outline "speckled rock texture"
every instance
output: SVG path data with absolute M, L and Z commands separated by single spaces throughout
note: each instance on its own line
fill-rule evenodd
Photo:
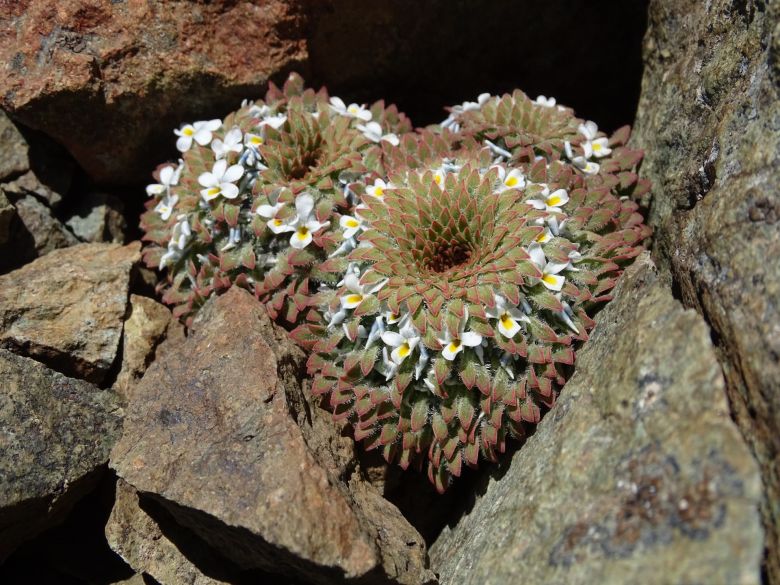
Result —
M 260 304 L 246 290 L 234 289 L 209 301 L 196 318 L 191 336 L 156 360 L 132 393 L 122 439 L 112 453 L 111 464 L 120 476 L 142 494 L 160 503 L 174 518 L 242 570 L 260 570 L 311 583 L 429 583 L 433 576 L 427 569 L 424 541 L 393 506 L 358 478 L 351 440 L 341 435 L 339 428 L 327 422 L 328 414 L 309 402 L 302 389 L 303 355 L 282 330 L 273 325 Z
M 65 221 L 66 225 L 75 235 L 78 239 L 84 242 L 98 242 L 125 243 L 128 226 L 124 214 L 124 204 L 116 197 L 107 193 L 94 192 L 82 197 L 77 197 L 77 202 Z
M 119 394 L 125 398 L 129 397 L 135 385 L 142 377 L 147 368 L 154 358 L 156 350 L 162 341 L 166 338 L 169 328 L 176 327 L 177 323 L 172 323 L 172 317 L 170 309 L 150 298 L 132 294 L 130 298 L 130 314 L 124 324 L 122 348 L 122 367 L 113 386 Z
M 767 531 L 767 568 L 771 583 L 780 583 L 780 261 L 780 68 L 780 2 L 751 0 L 741 1 L 652 0 L 644 51 L 645 68 L 642 94 L 633 141 L 646 151 L 643 174 L 653 182 L 649 219 L 655 230 L 655 252 L 663 271 L 685 306 L 695 308 L 708 323 L 725 376 L 732 412 L 761 466 L 765 491 L 763 514 Z
M 33 195 L 23 195 L 19 198 L 14 200 L 14 205 L 20 224 L 17 234 L 17 241 L 30 240 L 31 246 L 17 245 L 17 252 L 28 255 L 28 261 L 46 254 L 54 250 L 71 246 L 79 243 L 79 239 L 64 225 L 54 216 L 49 208 Z M 21 233 L 28 237 L 20 237 Z
M 134 489 L 124 481 L 119 480 L 117 484 L 115 502 L 105 530 L 109 546 L 118 554 L 135 570 L 149 575 L 162 585 L 217 585 L 225 582 L 203 574 L 179 549 L 167 536 L 157 523 L 141 506 L 138 495 Z M 201 557 L 200 562 L 207 560 Z
M 431 548 L 431 564 L 443 584 L 555 583 L 580 584 L 760 583 L 760 566 L 763 543 L 759 512 L 760 482 L 757 467 L 728 412 L 723 379 L 704 321 L 693 311 L 685 309 L 674 300 L 645 253 L 624 276 L 611 303 L 598 315 L 594 335 L 579 353 L 576 371 L 563 390 L 559 401 L 500 475 L 484 483 L 456 525 L 445 529 Z
M 63 373 L 98 383 L 103 381 L 116 359 L 127 309 L 131 269 L 140 260 L 140 244 L 136 242 L 123 247 L 115 244 L 82 244 L 54 251 L 17 270 L 0 276 L 0 346 L 34 358 Z
M 352 101 L 372 102 L 382 98 L 395 102 L 421 126 L 444 118 L 443 106 L 473 98 L 482 91 L 507 92 L 521 83 L 528 92 L 551 93 L 604 126 L 618 128 L 633 114 L 639 89 L 635 81 L 629 88 L 615 71 L 639 71 L 640 41 L 646 0 L 616 4 L 608 11 L 594 10 L 588 0 L 529 0 L 520 4 L 511 0 L 366 2 L 362 0 L 217 0 L 208 2 L 180 0 L 19 0 L 0 4 L 0 60 L 7 65 L 0 70 L 0 106 L 25 125 L 36 128 L 63 144 L 92 178 L 102 183 L 137 183 L 165 158 L 175 156 L 173 130 L 180 122 L 220 117 L 237 108 L 242 99 L 261 96 L 269 78 L 281 83 L 292 69 L 302 73 L 312 85 L 327 83 L 330 90 Z M 598 46 L 599 58 L 573 59 L 584 43 L 579 34 L 558 34 L 550 44 L 550 31 L 581 30 Z
M 0 563 L 19 544 L 61 519 L 79 498 L 90 491 L 107 461 L 111 447 L 120 434 L 122 415 L 115 393 L 100 390 L 90 383 L 66 377 L 33 360 L 0 349 Z
M 29 169 L 29 163 L 28 159 L 29 149 L 27 142 L 13 123 L 4 112 L 0 111 L 0 181 L 20 175 Z

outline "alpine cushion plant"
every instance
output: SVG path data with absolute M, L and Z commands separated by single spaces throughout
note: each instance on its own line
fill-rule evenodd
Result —
M 236 284 L 252 288 L 277 319 L 298 325 L 292 336 L 311 352 L 308 362 L 314 396 L 353 429 L 355 439 L 404 467 L 427 465 L 429 478 L 442 492 L 465 465 L 476 466 L 481 457 L 495 462 L 510 437 L 519 437 L 552 406 L 574 363 L 576 348 L 589 337 L 594 310 L 605 301 L 624 267 L 636 256 L 649 232 L 634 202 L 650 185 L 636 176 L 642 153 L 626 147 L 628 127 L 608 137 L 548 97 L 531 100 L 520 91 L 500 97 L 483 94 L 475 101 L 453 107 L 444 123 L 411 133 L 405 117 L 379 103 L 370 109 L 304 90 L 296 77 L 282 92 L 272 91 L 264 104 L 248 104 L 217 128 L 212 123 L 192 124 L 190 146 L 178 168 L 162 168 L 144 219 L 150 241 L 146 261 L 166 269 L 165 298 L 188 316 L 209 296 Z M 211 148 L 202 143 L 205 132 L 212 132 Z
M 369 109 L 353 104 L 356 115 L 338 98 L 329 98 L 324 91 L 304 90 L 302 78 L 292 74 L 281 91 L 272 85 L 264 101 L 248 102 L 223 120 L 198 121 L 174 131 L 182 158 L 177 165 L 164 165 L 157 171 L 158 182 L 146 188 L 151 198 L 140 222 L 148 243 L 143 254 L 147 265 L 167 271 L 159 286 L 165 302 L 175 306 L 174 313 L 187 321 L 212 294 L 220 294 L 236 284 L 255 293 L 275 318 L 294 326 L 317 286 L 333 276 L 319 271 L 318 265 L 343 243 L 338 232 L 340 214 L 354 209 L 353 183 L 372 173 L 382 173 L 384 152 L 411 128 L 406 117 L 379 101 Z

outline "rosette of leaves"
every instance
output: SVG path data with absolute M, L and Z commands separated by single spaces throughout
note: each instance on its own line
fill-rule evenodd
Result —
M 451 116 L 435 129 L 455 148 L 465 143 L 471 148 L 472 144 L 488 145 L 493 152 L 511 164 L 531 164 L 541 156 L 549 161 L 564 158 L 589 177 L 590 184 L 607 186 L 620 195 L 638 199 L 650 191 L 650 181 L 640 179 L 636 171 L 643 157 L 642 151 L 626 147 L 630 132 L 630 126 L 623 126 L 609 138 L 592 122 L 577 118 L 571 108 L 557 105 L 554 99 L 541 96 L 532 101 L 523 91 L 517 90 L 499 97 L 482 94 L 478 102 L 467 102 L 462 105 L 449 108 Z
M 320 271 L 319 266 L 337 247 L 338 211 L 348 214 L 356 202 L 351 190 L 368 172 L 382 173 L 384 155 L 390 145 L 373 141 L 361 130 L 360 119 L 337 112 L 329 104 L 327 92 L 304 89 L 302 78 L 292 74 L 281 90 L 272 85 L 264 101 L 245 102 L 239 110 L 227 116 L 206 139 L 192 141 L 178 166 L 164 165 L 156 172 L 159 183 L 147 189 L 152 196 L 140 223 L 147 241 L 143 256 L 148 266 L 166 270 L 165 278 L 159 286 L 165 302 L 174 306 L 175 316 L 188 320 L 211 295 L 220 294 L 236 284 L 251 291 L 265 304 L 273 318 L 294 325 L 312 293 L 334 275 Z M 394 108 L 378 102 L 365 112 L 387 132 L 405 133 L 412 129 L 407 119 Z
M 337 286 L 316 296 L 320 312 L 293 333 L 300 343 L 312 349 L 307 368 L 314 377 L 312 389 L 337 418 L 347 420 L 367 449 L 380 449 L 388 462 L 397 462 L 402 467 L 427 465 L 429 477 L 440 492 L 467 466 L 476 466 L 481 457 L 494 462 L 510 437 L 523 437 L 527 424 L 538 422 L 544 410 L 552 406 L 574 362 L 574 351 L 594 326 L 591 316 L 598 305 L 606 300 L 624 266 L 641 250 L 641 241 L 649 234 L 635 203 L 597 182 L 568 161 L 542 158 L 528 163 L 493 158 L 493 149 L 470 150 L 470 160 L 456 161 L 446 155 L 438 166 L 405 170 L 396 168 L 388 177 L 381 198 L 366 191 L 361 201 L 359 245 L 345 256 L 331 258 L 321 269 L 339 273 Z M 423 144 L 424 152 L 438 149 Z

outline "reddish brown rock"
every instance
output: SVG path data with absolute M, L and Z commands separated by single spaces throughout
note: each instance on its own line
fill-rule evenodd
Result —
M 192 120 L 234 109 L 245 96 L 258 94 L 270 77 L 298 65 L 307 53 L 296 2 L 273 0 L 261 3 L 229 0 L 201 3 L 176 0 L 165 2 L 117 2 L 106 0 L 68 0 L 59 2 L 29 1 L 0 3 L 0 56 L 6 65 L 0 73 L 1 105 L 28 126 L 40 129 L 66 146 L 84 169 L 98 181 L 132 182 L 146 176 L 173 144 L 172 128 L 184 120 Z
M 273 325 L 260 304 L 246 291 L 234 289 L 209 301 L 198 316 L 191 335 L 154 362 L 133 392 L 121 441 L 113 451 L 111 466 L 134 488 L 159 502 L 175 519 L 242 569 L 266 571 L 315 583 L 340 583 L 345 579 L 381 583 L 429 583 L 434 576 L 427 570 L 423 539 L 403 518 L 399 511 L 361 480 L 351 443 L 317 406 L 308 401 L 301 386 L 304 356 L 283 331 Z
M 124 247 L 113 244 L 82 244 L 54 251 L 17 270 L 0 276 L 0 346 L 39 360 L 64 373 L 96 382 L 102 381 L 114 362 L 117 354 L 127 307 L 131 268 L 140 260 L 140 247 L 137 242 Z

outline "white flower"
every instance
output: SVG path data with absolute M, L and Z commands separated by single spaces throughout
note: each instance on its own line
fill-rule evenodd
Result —
M 352 102 L 348 107 L 341 98 L 334 96 L 329 99 L 331 109 L 341 115 L 355 118 L 368 123 L 372 118 L 372 113 L 363 106 Z
M 365 137 L 374 142 L 378 143 L 383 140 L 388 142 L 394 146 L 398 146 L 400 141 L 397 135 L 393 133 L 384 134 L 381 125 L 376 122 L 368 122 L 366 125 L 358 124 L 357 129 L 361 131 Z
M 159 202 L 153 210 L 158 213 L 164 221 L 167 221 L 170 217 L 177 202 L 178 202 L 179 198 L 176 194 Z
M 537 243 L 542 244 L 549 242 L 553 238 L 553 234 L 550 228 L 545 227 L 543 231 L 533 240 Z M 550 217 L 554 220 L 554 215 Z
M 594 140 L 589 143 L 587 143 L 591 151 L 593 156 L 600 158 L 607 156 L 612 152 L 608 145 L 608 138 L 602 137 Z M 589 156 L 586 149 L 586 157 L 590 157 Z
M 408 313 L 404 315 L 396 314 L 390 311 L 386 311 L 383 315 L 385 320 L 388 325 L 393 324 L 399 323 L 399 327 L 402 327 L 405 322 L 410 318 Z
M 240 128 L 234 126 L 225 136 L 224 141 L 217 139 L 213 140 L 211 147 L 215 154 L 217 159 L 225 158 L 230 152 L 240 153 L 243 149 L 243 134 Z
M 367 194 L 378 199 L 383 199 L 386 189 L 393 189 L 396 187 L 392 183 L 386 182 L 381 179 L 375 179 L 373 186 L 366 186 L 366 192 Z
M 358 216 L 342 215 L 339 221 L 340 226 L 343 230 L 343 238 L 348 239 L 353 237 L 363 229 L 363 220 Z
M 269 126 L 274 129 L 278 129 L 280 127 L 285 123 L 287 119 L 286 115 L 280 113 L 280 114 L 265 117 L 259 124 L 260 127 L 265 126 Z
M 344 277 L 343 284 L 347 287 L 347 292 L 341 297 L 340 301 L 343 308 L 348 309 L 352 309 L 358 306 L 363 300 L 367 296 L 377 291 L 383 287 L 387 280 L 383 280 L 376 284 L 370 285 L 360 285 L 360 274 L 354 272 L 350 272 Z
M 259 118 L 257 119 L 263 118 L 269 114 L 270 110 L 269 106 L 264 104 L 261 106 L 254 104 L 250 107 L 249 114 L 254 118 Z
M 476 332 L 464 330 L 468 319 L 468 311 L 465 311 L 463 317 L 460 322 L 458 333 L 453 336 L 447 328 L 443 331 L 443 337 L 437 339 L 442 346 L 442 354 L 444 358 L 450 361 L 454 360 L 458 353 L 462 351 L 464 347 L 476 347 L 480 345 L 482 341 L 482 336 Z
M 261 205 L 257 208 L 256 213 L 262 217 L 269 220 L 265 223 L 274 234 L 278 234 L 286 232 L 294 231 L 294 226 L 280 218 L 277 217 L 278 213 L 285 204 L 280 202 L 272 206 L 267 204 Z
M 181 129 L 173 131 L 178 137 L 176 144 L 177 149 L 181 152 L 186 152 L 191 148 L 193 140 L 202 146 L 209 144 L 213 137 L 212 133 L 221 127 L 222 123 L 221 120 L 215 119 L 208 121 L 199 121 L 192 124 L 185 124 Z
M 528 249 L 531 260 L 542 272 L 541 282 L 547 288 L 557 292 L 562 290 L 565 280 L 564 276 L 559 275 L 559 273 L 570 266 L 570 262 L 564 263 L 556 263 L 548 262 L 541 247 L 536 244 L 532 244 Z
M 544 199 L 529 199 L 526 202 L 538 210 L 545 210 L 549 212 L 561 212 L 560 207 L 569 201 L 569 196 L 565 189 L 558 189 L 552 193 L 549 193 L 549 190 L 546 186 L 541 193 L 541 194 Z
M 205 201 L 210 201 L 221 195 L 228 199 L 233 199 L 237 197 L 239 193 L 239 188 L 234 183 L 240 179 L 244 172 L 244 168 L 240 165 L 233 165 L 228 168 L 226 160 L 222 159 L 215 162 L 211 172 L 205 172 L 200 175 L 198 179 L 199 184 L 205 188 L 201 190 L 201 195 Z
M 556 106 L 556 99 L 553 97 L 547 97 L 543 95 L 539 95 L 535 101 L 536 104 L 541 106 L 550 108 Z
M 295 201 L 297 215 L 294 221 L 290 225 L 295 228 L 290 240 L 290 244 L 293 248 L 302 249 L 306 247 L 313 239 L 313 234 L 320 229 L 329 225 L 329 222 L 319 222 L 313 214 L 314 206 L 314 201 L 313 196 L 307 193 L 303 193 L 298 196 Z
M 393 349 L 391 353 L 391 359 L 396 365 L 400 365 L 412 352 L 419 343 L 421 338 L 419 332 L 408 322 L 398 333 L 390 331 L 385 331 L 381 336 L 382 341 Z
M 585 140 L 591 141 L 595 139 L 598 132 L 598 127 L 593 121 L 588 121 L 583 124 L 579 124 L 578 131 L 587 139 Z
M 600 165 L 594 162 L 586 160 L 583 156 L 578 156 L 572 159 L 572 164 L 577 168 L 581 170 L 585 173 L 590 175 L 597 174 L 600 169 Z
M 184 164 L 180 164 L 178 167 L 168 166 L 162 168 L 159 173 L 160 179 L 160 183 L 151 184 L 146 187 L 146 191 L 149 196 L 161 195 L 163 193 L 169 190 L 171 186 L 177 185 Z
M 510 303 L 503 297 L 499 295 L 495 295 L 495 308 L 486 308 L 485 312 L 488 317 L 498 320 L 498 328 L 501 334 L 510 339 L 514 337 L 521 328 L 518 321 L 531 322 L 528 318 L 517 306 Z
M 491 94 L 486 92 L 479 95 L 476 102 L 465 101 L 460 105 L 453 106 L 452 110 L 457 113 L 462 113 L 464 112 L 478 110 L 491 98 Z
M 257 148 L 263 144 L 264 140 L 262 136 L 255 134 L 249 133 L 244 134 L 244 144 L 251 148 Z
M 446 171 L 442 169 L 438 169 L 434 172 L 433 179 L 435 184 L 442 188 L 443 188 L 446 178 Z
M 523 189 L 526 184 L 525 176 L 520 169 L 513 169 L 507 173 L 506 169 L 502 166 L 497 166 L 499 177 L 501 184 L 499 191 L 500 192 L 510 189 Z

